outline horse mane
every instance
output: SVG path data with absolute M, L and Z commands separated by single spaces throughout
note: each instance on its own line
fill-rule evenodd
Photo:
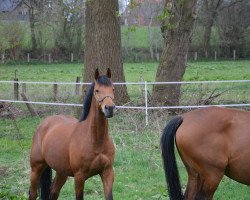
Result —
M 79 122 L 81 122 L 85 120 L 86 120 L 87 117 L 89 113 L 91 105 L 92 98 L 94 91 L 95 82 L 92 82 L 88 90 L 84 99 L 83 107 L 83 111 L 79 120 Z M 98 84 L 106 86 L 111 86 L 112 84 L 111 80 L 106 76 L 99 76 L 97 80 L 96 81 Z

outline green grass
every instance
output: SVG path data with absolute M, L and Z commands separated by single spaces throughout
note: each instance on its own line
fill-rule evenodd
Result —
M 83 67 L 83 63 L 72 63 L 64 64 L 59 63 L 55 64 L 11 64 L 13 65 L 1 64 L 0 67 L 0 80 L 13 80 L 16 69 L 19 80 L 32 81 L 55 81 L 74 82 L 77 76 L 82 76 Z M 193 81 L 216 80 L 243 80 L 250 79 L 250 60 L 245 60 L 243 61 L 222 61 L 214 62 L 212 61 L 208 62 L 204 61 L 198 62 L 190 62 L 188 63 L 184 77 L 184 81 Z M 158 64 L 156 63 L 124 63 L 125 78 L 127 82 L 136 82 L 141 80 L 140 77 L 143 77 L 144 80 L 150 82 L 154 81 Z
M 110 120 L 110 133 L 114 140 L 116 147 L 115 168 L 114 199 L 144 200 L 161 199 L 168 199 L 166 189 L 159 146 L 159 141 L 162 127 L 164 126 L 167 116 L 161 117 L 154 116 L 154 123 L 150 126 L 145 127 L 141 120 L 140 113 L 124 113 L 120 112 Z M 37 118 L 26 117 L 28 118 L 20 118 L 16 121 L 20 131 L 19 133 L 14 127 L 14 122 L 11 120 L 0 120 L 0 148 L 1 152 L 0 159 L 0 170 L 5 169 L 5 174 L 1 173 L 0 192 L 0 197 L 6 197 L 1 199 L 22 199 L 26 199 L 29 185 L 29 152 L 33 131 L 41 119 Z M 225 177 L 217 191 L 214 199 L 233 199 L 231 200 L 246 199 L 249 197 L 250 188 L 235 182 Z M 102 183 L 99 177 L 95 176 L 87 181 L 85 187 L 85 196 L 87 200 L 95 200 L 104 199 Z M 74 191 L 73 178 L 69 178 L 62 190 L 60 197 L 61 200 L 66 199 L 74 199 Z M 183 165 L 178 157 L 178 162 L 183 188 L 186 184 L 187 176 Z
M 165 111 L 150 113 L 149 117 L 150 125 L 145 127 L 145 120 L 143 112 L 130 111 L 119 111 L 115 117 L 110 120 L 110 133 L 116 145 L 115 170 L 114 199 L 129 200 L 162 200 L 167 199 L 166 187 L 159 147 L 159 142 L 162 128 L 164 127 L 168 117 Z M 20 116 L 15 120 L 0 118 L 0 199 L 8 200 L 11 199 L 27 199 L 27 193 L 29 185 L 29 154 L 32 136 L 36 127 L 44 117 L 34 117 Z M 75 81 L 76 76 L 81 76 L 82 72 L 82 64 L 73 64 L 19 65 L 0 65 L 0 80 L 13 80 L 15 70 L 18 69 L 18 74 L 19 80 L 32 81 L 62 81 L 71 82 Z M 238 61 L 234 62 L 224 61 L 219 62 L 189 62 L 184 78 L 185 81 L 208 80 L 250 79 L 250 61 Z M 249 199 L 250 187 L 240 184 L 225 177 L 222 181 L 217 191 L 214 200 L 229 200 Z M 157 63 L 125 63 L 124 66 L 126 81 L 140 81 L 141 76 L 147 81 L 154 81 L 157 67 Z M 87 180 L 85 188 L 86 200 L 95 200 L 104 199 L 101 179 L 97 176 Z M 74 192 L 73 180 L 71 177 L 62 189 L 60 199 L 74 199 Z M 183 165 L 178 157 L 178 163 L 183 187 L 185 187 L 187 182 L 187 175 Z M 0 84 L 0 98 L 11 90 L 12 86 L 8 87 L 4 84 Z M 249 86 L 241 86 L 249 103 Z M 54 114 L 57 112 L 50 107 L 46 107 L 48 112 L 41 116 Z M 43 91 L 35 88 L 31 91 L 44 95 Z M 138 88 L 129 88 L 132 95 L 135 90 L 138 92 Z M 25 110 L 25 105 L 16 107 Z M 235 91 L 238 95 L 240 90 Z M 75 113 L 72 109 L 71 113 Z M 67 112 L 63 110 L 60 112 Z
M 13 80 L 15 71 L 18 70 L 17 75 L 20 81 L 41 81 L 74 82 L 77 76 L 82 76 L 83 65 L 79 63 L 74 63 L 62 64 L 58 63 L 56 64 L 22 64 L 0 65 L 0 80 Z M 225 80 L 250 80 L 250 61 L 230 61 L 204 62 L 189 62 L 187 66 L 183 81 Z M 183 95 L 182 104 L 184 105 L 198 102 L 197 98 L 201 98 L 206 99 L 215 90 L 219 93 L 224 92 L 221 96 L 221 100 L 216 102 L 217 103 L 229 102 L 233 103 L 237 102 L 248 102 L 250 96 L 247 88 L 249 88 L 249 84 L 229 84 L 222 84 L 188 85 L 182 86 Z M 125 77 L 127 82 L 136 82 L 145 81 L 150 82 L 154 81 L 158 64 L 156 63 L 125 63 L 124 66 Z M 53 101 L 53 85 L 37 85 L 29 84 L 27 87 L 27 95 L 36 101 Z M 79 99 L 74 97 L 75 86 L 73 85 L 67 86 L 59 86 L 59 101 L 68 103 L 73 102 L 77 102 Z M 140 94 L 141 86 L 139 85 L 128 85 L 128 91 L 131 98 L 131 104 L 140 104 L 141 92 Z M 13 84 L 0 84 L 0 93 L 2 98 L 9 99 L 13 98 L 12 92 L 5 93 L 4 91 L 13 91 Z M 149 91 L 151 92 L 153 86 L 149 84 Z

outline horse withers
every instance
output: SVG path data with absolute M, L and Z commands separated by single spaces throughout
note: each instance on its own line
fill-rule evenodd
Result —
M 68 176 L 74 177 L 75 193 L 77 200 L 83 200 L 83 194 L 84 182 L 90 177 L 99 174 L 103 183 L 105 196 L 106 200 L 113 200 L 112 190 L 114 178 L 114 172 L 113 168 L 115 149 L 111 138 L 108 133 L 108 118 L 112 117 L 115 106 L 113 101 L 114 97 L 114 88 L 110 79 L 112 74 L 109 68 L 106 76 L 100 76 L 98 69 L 95 72 L 95 79 L 87 92 L 83 107 L 83 112 L 79 121 L 71 116 L 60 115 L 47 117 L 38 127 L 33 137 L 30 159 L 31 171 L 30 185 L 29 200 L 35 200 L 37 197 L 37 191 L 40 183 L 41 191 L 41 200 L 54 200 L 58 198 L 61 189 L 66 181 Z M 52 169 L 56 170 L 56 174 L 52 184 L 51 183 Z
M 250 185 L 250 112 L 241 110 L 213 107 L 194 110 L 186 113 L 180 116 L 173 118 L 167 125 L 163 131 L 161 142 L 163 163 L 168 187 L 169 195 L 171 200 L 196 200 L 200 199 L 208 200 L 212 199 L 215 192 L 224 174 L 235 181 L 248 185 Z M 174 144 L 176 144 L 179 154 L 184 164 L 188 174 L 188 183 L 184 195 L 182 193 L 176 161 L 174 149 Z

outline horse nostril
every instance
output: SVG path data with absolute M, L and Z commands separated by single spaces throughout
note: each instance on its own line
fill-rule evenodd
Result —
M 109 106 L 105 105 L 105 109 L 107 110 L 111 110 L 115 109 L 115 108 L 114 104 L 113 106 Z

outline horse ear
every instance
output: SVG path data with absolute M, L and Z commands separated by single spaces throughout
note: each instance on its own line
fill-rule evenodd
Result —
M 111 78 L 111 71 L 109 67 L 107 70 L 107 77 L 110 78 Z
M 96 68 L 95 73 L 95 80 L 97 80 L 99 76 L 99 72 L 98 68 Z

